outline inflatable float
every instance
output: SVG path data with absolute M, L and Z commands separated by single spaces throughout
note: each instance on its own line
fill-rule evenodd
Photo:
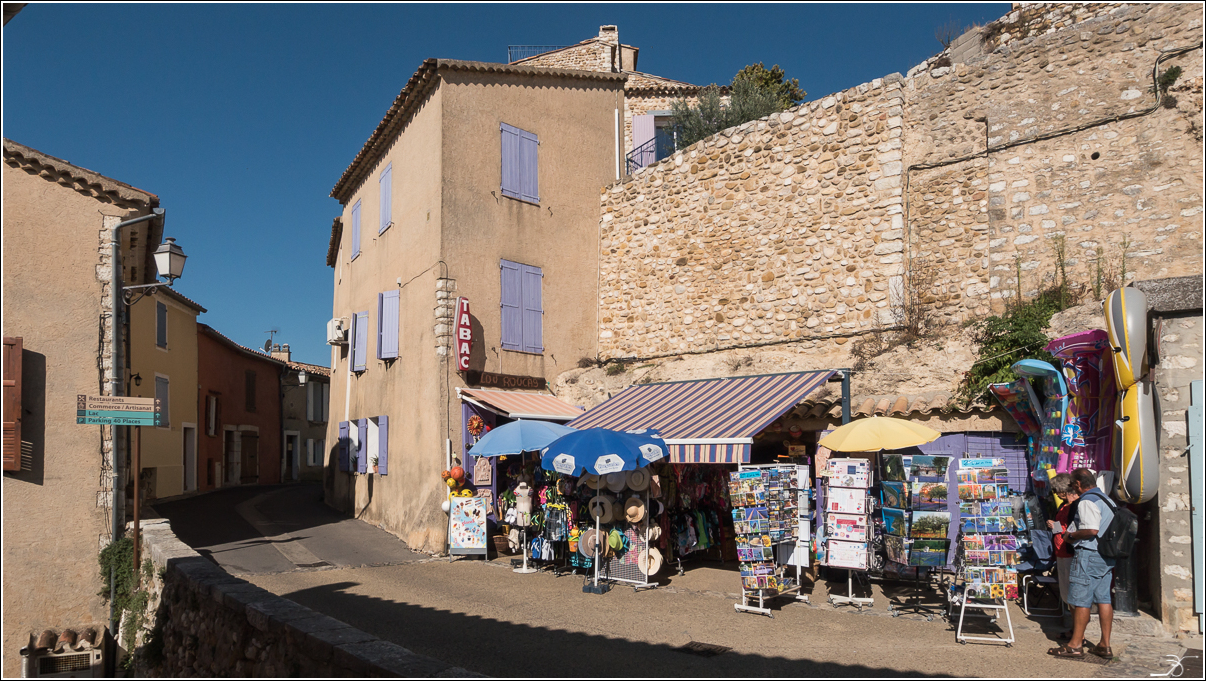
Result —
M 1032 461 L 1033 475 L 1037 487 L 1043 486 L 1048 478 L 1047 469 L 1054 469 L 1058 472 L 1068 472 L 1068 450 L 1062 446 L 1064 419 L 1068 409 L 1068 388 L 1062 373 L 1050 363 L 1032 359 L 1023 359 L 1010 366 L 1014 373 L 1024 378 L 1036 378 L 1041 380 L 1044 398 L 1039 416 L 1039 434 L 1034 444 Z
M 1114 369 L 1118 390 L 1124 390 L 1138 383 L 1147 373 L 1147 303 L 1145 294 L 1138 289 L 1127 287 L 1112 291 L 1103 303 L 1107 334 L 1114 353 Z
M 1143 380 L 1121 392 L 1118 398 L 1114 440 L 1113 469 L 1116 475 L 1116 496 L 1127 503 L 1143 503 L 1154 497 L 1158 491 L 1159 479 L 1159 460 L 1154 405 L 1153 385 L 1151 381 Z
M 1111 460 L 1117 390 L 1112 362 L 1113 355 L 1107 333 L 1101 330 L 1091 330 L 1058 338 L 1050 342 L 1044 349 L 1060 360 L 1069 391 L 1068 409 L 1063 421 L 1063 444 L 1069 453 L 1068 469 L 1084 467 L 1097 471 L 1108 470 Z

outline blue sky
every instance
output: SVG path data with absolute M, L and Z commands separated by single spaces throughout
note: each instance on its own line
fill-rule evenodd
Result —
M 742 66 L 759 61 L 781 65 L 813 99 L 894 72 L 902 72 L 941 50 L 933 30 L 949 22 L 984 24 L 1009 12 L 1010 4 L 810 4 L 776 5 L 683 4 L 247 5 L 30 4 L 3 29 L 3 136 L 159 195 L 168 215 L 166 236 L 175 237 L 191 258 L 176 288 L 209 309 L 200 319 L 249 347 L 262 346 L 269 328 L 279 328 L 278 342 L 290 343 L 296 360 L 328 364 L 324 322 L 331 316 L 332 270 L 324 266 L 330 223 L 341 211 L 330 190 L 421 61 L 429 56 L 505 63 L 508 45 L 567 45 L 596 35 L 601 24 L 617 24 L 622 42 L 640 47 L 639 70 L 699 84 L 726 83 Z

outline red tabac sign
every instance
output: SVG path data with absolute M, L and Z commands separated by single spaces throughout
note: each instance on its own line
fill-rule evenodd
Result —
M 456 307 L 455 339 L 457 368 L 460 372 L 468 371 L 470 366 L 470 358 L 473 341 L 469 303 L 468 299 L 464 297 L 458 297 Z

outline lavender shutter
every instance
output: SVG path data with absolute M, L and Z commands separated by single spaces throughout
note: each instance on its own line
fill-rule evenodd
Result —
M 501 272 L 501 330 L 502 334 L 501 343 L 503 349 L 512 350 L 521 350 L 523 337 L 522 328 L 523 321 L 522 304 L 522 288 L 521 265 L 503 259 L 500 264 Z
M 367 364 L 367 342 L 368 320 L 368 311 L 356 313 L 354 325 L 355 337 L 353 371 L 365 371 Z
M 633 160 L 638 168 L 642 168 L 656 161 L 656 146 L 651 143 L 656 137 L 655 119 L 654 115 L 635 115 L 632 119 L 632 144 Z M 647 148 L 642 147 L 648 144 Z
M 360 201 L 357 201 L 352 210 L 352 258 L 358 257 L 360 250 L 360 229 L 361 223 L 360 219 L 361 207 Z
M 378 470 L 379 474 L 384 475 L 388 473 L 388 416 L 382 415 L 378 417 Z
M 519 131 L 520 196 L 521 200 L 528 201 L 534 203 L 539 203 L 538 177 L 538 139 L 536 135 L 525 131 Z
M 524 265 L 522 271 L 522 344 L 524 352 L 543 353 L 542 334 L 542 272 L 540 268 Z
M 501 132 L 501 193 L 505 196 L 517 199 L 521 197 L 520 144 L 520 130 L 502 122 L 500 126 Z
M 357 471 L 362 474 L 367 472 L 367 459 L 368 419 L 359 419 L 357 422 L 358 433 L 357 452 Z
M 392 163 L 385 168 L 379 180 L 379 198 L 380 205 L 379 216 L 379 234 L 384 231 L 392 222 Z
M 382 359 L 393 359 L 399 357 L 399 344 L 398 340 L 399 322 L 399 291 L 393 290 L 379 294 L 378 318 L 379 322 L 377 358 Z
M 350 469 L 350 423 L 347 421 L 341 421 L 338 425 L 338 441 L 337 445 L 338 453 L 338 469 L 347 473 Z
M 167 308 L 164 303 L 156 301 L 156 316 L 157 346 L 167 348 Z

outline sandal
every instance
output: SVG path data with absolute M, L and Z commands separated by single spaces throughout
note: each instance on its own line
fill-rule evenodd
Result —
M 1099 645 L 1088 646 L 1088 652 L 1107 660 L 1112 660 L 1114 656 L 1110 647 L 1103 647 Z
M 1084 646 L 1078 648 L 1074 648 L 1067 645 L 1062 645 L 1057 648 L 1048 649 L 1048 654 L 1056 657 L 1078 659 L 1082 659 L 1085 657 Z

